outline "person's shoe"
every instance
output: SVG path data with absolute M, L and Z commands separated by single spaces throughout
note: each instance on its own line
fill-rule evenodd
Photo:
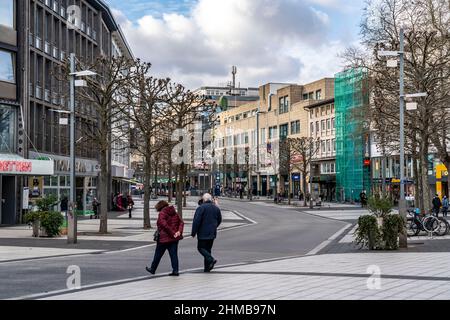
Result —
M 149 269 L 151 268 L 146 267 L 146 269 L 150 274 L 154 275 L 155 274 L 155 270 Z
M 173 276 L 178 277 L 179 275 L 179 273 L 177 272 L 173 272 L 168 275 L 169 276 Z
M 207 270 L 209 270 L 206 272 L 211 272 L 209 271 L 213 270 L 214 267 L 217 262 L 217 260 L 214 260 L 209 266 Z

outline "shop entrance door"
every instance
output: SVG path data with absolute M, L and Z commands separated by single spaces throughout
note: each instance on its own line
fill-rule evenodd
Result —
M 1 207 L 0 211 L 1 215 L 0 220 L 0 224 L 7 225 L 12 225 L 16 223 L 15 219 L 16 213 L 16 209 L 15 211 L 16 206 L 15 201 L 16 192 L 15 183 L 15 177 L 11 176 L 1 176 Z

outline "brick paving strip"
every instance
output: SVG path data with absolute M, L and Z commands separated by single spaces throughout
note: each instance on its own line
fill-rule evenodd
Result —
M 403 300 L 450 299 L 450 253 L 413 253 L 391 252 L 369 252 L 371 253 L 331 254 L 290 258 L 229 266 L 218 267 L 211 274 L 205 274 L 199 270 L 185 270 L 178 279 L 165 276 L 143 277 L 121 281 L 95 285 L 72 291 L 60 291 L 43 295 L 36 295 L 21 298 L 36 299 L 65 300 L 77 299 L 96 300 L 100 299 L 111 300 L 150 300 L 154 299 L 187 300 L 259 300 L 290 299 L 297 300 L 310 299 L 327 300 L 331 299 L 356 300 L 381 300 L 388 299 Z M 373 275 L 374 268 L 380 271 L 379 277 Z M 380 286 L 370 286 L 374 281 L 378 281 Z

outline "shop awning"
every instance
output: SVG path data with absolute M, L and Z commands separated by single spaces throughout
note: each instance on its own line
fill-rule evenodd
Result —
M 38 160 L 34 160 L 26 159 L 15 154 L 0 154 L 0 174 L 9 175 L 39 176 L 54 176 L 54 161 L 49 158 L 43 158 Z

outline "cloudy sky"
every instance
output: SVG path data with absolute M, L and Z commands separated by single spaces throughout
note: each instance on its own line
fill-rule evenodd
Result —
M 110 5 L 130 44 L 135 55 L 153 64 L 152 71 L 155 76 L 169 77 L 193 89 L 205 85 L 216 85 L 230 81 L 231 66 L 236 65 L 238 69 L 238 81 L 242 87 L 257 86 L 270 82 L 306 83 L 324 77 L 331 77 L 342 68 L 342 64 L 337 56 L 345 47 L 358 42 L 359 26 L 364 0 L 126 0 L 106 0 Z

